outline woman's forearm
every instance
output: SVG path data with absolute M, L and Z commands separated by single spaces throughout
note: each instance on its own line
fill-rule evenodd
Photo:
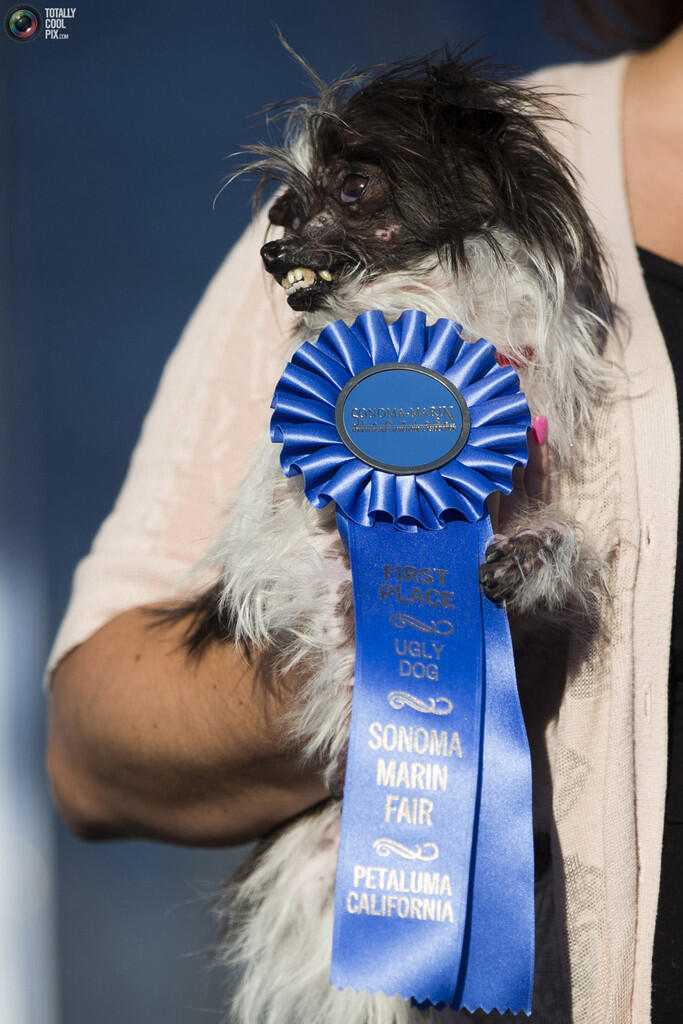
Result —
M 56 805 L 69 827 L 83 838 L 143 837 L 194 845 L 229 845 L 248 841 L 329 795 L 311 768 L 304 769 L 286 744 L 281 720 L 289 705 L 286 697 L 265 696 L 252 668 L 233 646 L 213 644 L 200 661 L 189 661 L 181 644 L 185 623 L 150 628 L 150 616 L 140 608 L 120 614 L 67 656 L 55 670 L 51 695 L 47 761 Z

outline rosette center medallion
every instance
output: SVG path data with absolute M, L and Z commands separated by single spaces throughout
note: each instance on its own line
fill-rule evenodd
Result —
M 385 363 L 367 369 L 353 377 L 342 389 L 335 407 L 335 421 L 341 440 L 352 453 L 367 464 L 382 471 L 399 475 L 424 473 L 441 467 L 456 457 L 465 445 L 470 431 L 470 413 L 462 394 L 447 378 L 435 370 L 409 363 Z

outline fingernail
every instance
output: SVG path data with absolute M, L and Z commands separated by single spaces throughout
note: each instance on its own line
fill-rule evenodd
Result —
M 538 415 L 533 417 L 532 424 L 532 434 L 536 443 L 540 446 L 544 444 L 547 438 L 548 422 L 545 416 Z

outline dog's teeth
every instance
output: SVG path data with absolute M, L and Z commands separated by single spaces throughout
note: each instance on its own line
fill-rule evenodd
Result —
M 313 284 L 316 278 L 316 272 L 309 268 L 296 267 L 292 269 L 281 280 L 282 287 L 289 292 L 306 288 Z
M 323 270 L 318 272 L 320 277 L 324 280 L 328 282 L 332 281 L 332 274 L 327 270 Z

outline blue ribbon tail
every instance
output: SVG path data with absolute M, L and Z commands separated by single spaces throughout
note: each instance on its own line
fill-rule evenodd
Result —
M 527 736 L 518 697 L 511 639 L 506 610 L 481 594 L 484 639 L 485 643 L 480 790 L 471 882 L 471 901 L 465 947 L 454 1005 L 472 1010 L 480 1007 L 489 1012 L 494 1009 L 531 1013 L 535 946 L 532 793 L 531 763 Z M 493 533 L 488 516 L 477 524 L 479 539 L 479 560 L 482 564 Z
M 422 1004 L 530 1012 L 534 952 L 533 857 L 529 750 L 519 705 L 506 612 L 481 595 L 477 571 L 492 533 L 488 517 L 476 523 L 453 521 L 440 531 L 405 532 L 383 522 L 367 529 L 338 514 L 338 525 L 351 560 L 356 618 L 356 667 L 336 887 L 331 984 L 384 993 Z

